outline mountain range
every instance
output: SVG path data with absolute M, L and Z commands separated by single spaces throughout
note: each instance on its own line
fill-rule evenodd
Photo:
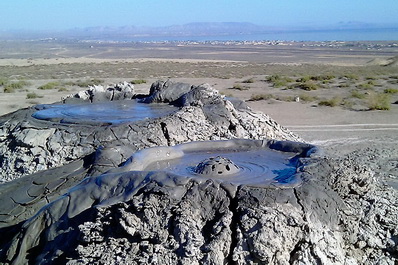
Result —
M 354 22 L 342 22 L 328 26 L 316 26 L 276 27 L 264 26 L 246 22 L 197 22 L 180 25 L 174 25 L 158 27 L 148 27 L 126 26 L 116 27 L 104 26 L 81 28 L 75 28 L 67 30 L 51 31 L 29 31 L 25 30 L 5 31 L 0 31 L 0 39 L 24 39 L 47 38 L 51 37 L 54 38 L 94 39 L 101 39 L 105 40 L 116 39 L 144 37 L 172 37 L 205 36 L 223 36 L 244 35 L 283 32 L 306 31 L 351 30 L 382 29 L 386 28 L 391 29 L 398 29 L 398 24 L 374 24 L 352 21 Z

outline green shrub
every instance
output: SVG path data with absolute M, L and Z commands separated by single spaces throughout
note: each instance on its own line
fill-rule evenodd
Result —
M 9 82 L 7 78 L 1 77 L 0 78 L 0 86 L 4 86 L 8 84 L 8 82 Z
M 90 80 L 78 80 L 74 82 L 73 81 L 69 82 L 65 82 L 64 85 L 73 86 L 78 86 L 84 88 L 91 86 L 103 84 L 103 80 L 97 79 L 92 79 Z
M 4 87 L 4 93 L 14 93 L 15 92 L 15 88 L 11 87 L 13 86 L 8 86 L 8 85 Z
M 314 96 L 307 94 L 300 94 L 299 97 L 300 101 L 307 102 L 312 102 L 317 100 L 318 98 Z
M 291 102 L 295 101 L 295 97 L 293 96 L 274 96 L 273 98 L 280 101 Z
M 273 87 L 277 88 L 287 86 L 289 82 L 290 83 L 294 81 L 292 78 L 280 76 L 281 75 L 270 75 L 272 76 L 266 77 L 266 81 L 272 83 L 273 85 Z
M 373 83 L 372 83 L 366 82 L 368 83 L 364 83 L 357 85 L 357 88 L 362 89 L 368 90 L 373 88 L 374 87 Z
M 346 82 L 342 82 L 344 83 L 340 83 L 338 86 L 338 87 L 343 88 L 345 88 L 350 87 L 350 83 Z
M 143 84 L 147 83 L 147 81 L 142 79 L 138 79 L 130 81 L 131 84 Z
M 26 97 L 28 99 L 42 98 L 44 97 L 36 94 L 37 93 L 31 92 L 33 93 L 28 93 Z
M 264 79 L 268 82 L 276 82 L 274 81 L 279 80 L 283 78 L 279 75 L 272 75 L 265 78 L 267 79 Z
M 391 98 L 389 94 L 381 93 L 377 93 L 371 92 L 373 93 L 369 93 L 368 98 L 368 108 L 371 110 L 390 110 L 391 106 Z
M 304 76 L 295 80 L 297 81 L 295 82 L 307 82 L 311 80 L 311 77 L 309 76 Z
M 320 101 L 318 104 L 318 105 L 322 106 L 326 106 L 333 107 L 337 106 L 341 104 L 342 100 L 340 97 L 333 97 L 332 99 Z
M 26 86 L 30 85 L 30 83 L 26 81 L 21 80 L 21 81 L 14 82 L 12 83 L 7 83 L 9 84 L 5 85 L 4 90 L 6 90 L 13 91 L 13 93 L 16 89 L 20 89 Z
M 360 91 L 354 90 L 351 92 L 351 97 L 360 99 L 364 99 L 366 96 L 365 94 L 358 92 Z
M 250 89 L 249 88 L 245 86 L 243 86 L 239 84 L 234 84 L 232 88 L 230 89 L 242 90 L 240 91 L 246 90 Z
M 253 94 L 249 100 L 250 101 L 255 101 L 266 100 L 274 98 L 275 97 L 271 94 L 255 94 L 254 96 Z
M 359 78 L 357 75 L 353 74 L 347 74 L 342 77 L 353 80 L 358 80 Z
M 311 80 L 314 81 L 323 81 L 321 82 L 329 81 L 335 78 L 335 76 L 333 75 L 319 75 L 317 76 L 306 76 L 296 79 L 296 82 L 307 82 Z
M 282 79 L 281 80 L 277 80 L 274 82 L 273 83 L 273 87 L 278 88 L 283 87 L 288 85 L 288 82 L 286 80 Z
M 308 91 L 317 90 L 319 87 L 320 86 L 316 83 L 312 81 L 305 81 L 307 82 L 300 83 L 295 87 L 297 87 L 304 90 Z
M 37 89 L 42 90 L 50 90 L 55 88 L 60 85 L 59 84 L 58 82 L 50 82 L 48 83 L 43 85 L 37 88 Z
M 254 83 L 255 82 L 253 78 L 248 78 L 250 79 L 247 79 L 241 82 L 244 83 Z
M 384 93 L 389 94 L 397 94 L 398 93 L 398 89 L 388 88 L 384 90 Z
M 68 91 L 68 89 L 64 87 L 59 87 L 58 90 L 58 92 L 61 92 Z

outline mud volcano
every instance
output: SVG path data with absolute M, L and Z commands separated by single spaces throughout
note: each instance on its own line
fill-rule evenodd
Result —
M 149 95 L 136 95 L 131 84 L 123 83 L 107 87 L 94 87 L 71 96 L 54 105 L 38 106 L 18 111 L 0 118 L 0 158 L 1 163 L 0 208 L 0 263 L 7 264 L 395 264 L 398 256 L 398 197 L 395 191 L 378 183 L 372 171 L 349 158 L 335 159 L 322 155 L 316 147 L 300 142 L 300 138 L 282 127 L 265 114 L 253 112 L 242 102 L 227 100 L 208 85 L 193 86 L 188 84 L 160 81 L 152 84 Z M 106 117 L 102 114 L 106 105 L 123 114 L 123 105 L 133 109 L 147 103 L 144 107 L 160 106 L 169 110 L 157 112 L 151 117 L 142 119 L 142 115 L 132 116 L 129 110 L 123 118 L 111 112 Z

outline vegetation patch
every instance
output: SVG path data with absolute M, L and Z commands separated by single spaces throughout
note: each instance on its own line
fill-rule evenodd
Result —
M 239 85 L 241 84 L 234 84 L 232 88 L 229 89 L 234 89 L 242 91 L 250 89 L 248 88 L 250 87 Z
M 307 91 L 311 91 L 316 90 L 321 87 L 315 82 L 311 81 L 307 81 L 300 83 L 296 85 L 296 87 Z
M 30 83 L 26 81 L 22 80 L 20 81 L 9 83 L 8 84 L 4 86 L 4 93 L 11 93 L 15 92 L 15 90 L 21 89 L 26 86 L 30 85 Z
M 368 94 L 368 106 L 369 110 L 390 110 L 391 106 L 391 98 L 389 94 L 383 93 L 377 93 L 373 92 Z
M 318 104 L 318 105 L 323 106 L 335 107 L 341 104 L 342 103 L 342 99 L 339 97 L 333 97 L 332 99 L 324 100 L 320 101 Z
M 288 86 L 289 82 L 290 83 L 295 81 L 291 78 L 283 76 L 277 75 L 272 75 L 267 77 L 266 77 L 265 81 L 268 82 L 272 83 L 273 87 L 277 88 L 282 87 Z
M 315 96 L 310 95 L 306 93 L 304 94 L 305 93 L 299 95 L 299 97 L 300 101 L 307 102 L 313 102 L 319 99 Z
M 397 94 L 398 93 L 398 89 L 388 88 L 384 90 L 384 93 L 389 94 Z
M 250 79 L 247 79 L 241 82 L 244 83 L 248 83 L 246 84 L 254 83 L 255 82 L 253 78 L 248 78 Z
M 130 81 L 131 84 L 143 84 L 147 83 L 147 81 L 143 79 L 138 79 Z
M 275 97 L 271 94 L 255 94 L 250 97 L 249 101 L 254 101 L 267 100 L 272 99 Z
M 37 93 L 31 92 L 33 93 L 28 93 L 26 96 L 27 99 L 31 99 L 42 98 L 44 97 L 36 94 Z
M 9 80 L 7 78 L 1 77 L 0 78 L 0 86 L 4 86 L 8 84 Z
M 359 76 L 355 74 L 351 74 L 351 73 L 349 74 L 345 74 L 343 77 L 343 78 L 353 80 L 359 80 Z
M 356 90 L 352 90 L 354 91 L 351 91 L 351 97 L 355 98 L 362 99 L 366 98 L 366 95 Z
M 84 88 L 91 86 L 99 85 L 103 83 L 103 80 L 97 79 L 92 79 L 88 80 L 78 80 L 74 82 L 68 82 L 64 83 L 65 85 L 72 86 L 78 86 Z
M 42 90 L 51 90 L 57 88 L 60 84 L 57 82 L 50 82 L 48 83 L 38 87 L 37 89 Z

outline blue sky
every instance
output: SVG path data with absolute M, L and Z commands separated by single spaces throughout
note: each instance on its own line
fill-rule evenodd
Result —
M 194 22 L 251 22 L 259 25 L 280 26 L 320 26 L 353 21 L 357 22 L 374 23 L 398 24 L 398 0 L 278 0 L 259 0 L 247 1 L 239 0 L 142 0 L 138 1 L 132 0 L 69 0 L 65 1 L 57 0 L 1 0 L 0 5 L 0 30 L 21 29 L 34 29 L 45 30 L 79 28 L 98 26 L 164 26 Z

